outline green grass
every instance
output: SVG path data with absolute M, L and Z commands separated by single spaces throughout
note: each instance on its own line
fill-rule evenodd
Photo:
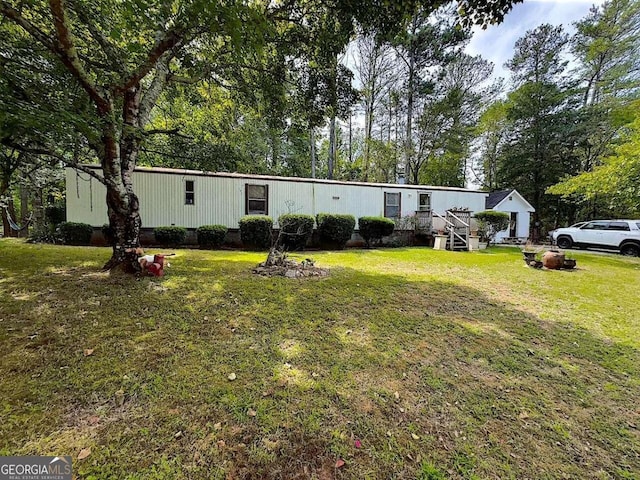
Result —
M 251 268 L 266 256 L 260 253 L 179 250 L 166 277 L 135 279 L 98 271 L 109 256 L 108 249 L 27 245 L 18 241 L 0 239 L 0 454 L 71 454 L 78 479 L 318 478 L 373 479 L 391 478 L 542 479 L 571 478 L 640 479 L 640 260 L 608 255 L 577 254 L 577 271 L 546 271 L 527 268 L 516 249 L 497 248 L 477 253 L 442 252 L 424 248 L 306 253 L 331 274 L 323 279 L 264 278 L 251 274 Z M 87 459 L 76 459 L 82 448 L 92 448 Z M 336 470 L 339 457 L 347 463 Z

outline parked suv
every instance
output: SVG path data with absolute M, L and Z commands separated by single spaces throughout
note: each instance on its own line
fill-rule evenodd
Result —
M 623 255 L 640 256 L 640 220 L 596 220 L 587 222 L 582 222 L 567 228 L 559 228 L 550 233 L 552 239 L 560 248 L 567 249 L 573 246 L 584 248 L 592 247 L 619 250 Z

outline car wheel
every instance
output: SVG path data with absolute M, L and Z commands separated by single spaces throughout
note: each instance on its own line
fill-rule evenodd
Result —
M 567 249 L 571 248 L 572 244 L 572 239 L 566 236 L 562 236 L 557 239 L 557 246 L 562 249 Z
M 621 245 L 620 252 L 621 254 L 627 256 L 640 256 L 640 246 L 635 244 L 626 244 L 622 246 Z

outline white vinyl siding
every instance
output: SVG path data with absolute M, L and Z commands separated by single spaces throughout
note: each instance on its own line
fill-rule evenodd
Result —
M 429 193 L 433 211 L 443 214 L 449 208 L 466 207 L 474 212 L 483 211 L 487 193 L 478 191 L 452 190 L 399 185 L 352 184 L 304 179 L 278 179 L 274 177 L 248 176 L 229 174 L 198 175 L 193 172 L 182 173 L 179 169 L 170 173 L 139 169 L 133 173 L 134 189 L 140 200 L 140 211 L 143 228 L 172 225 L 194 228 L 210 224 L 220 224 L 232 229 L 238 228 L 238 222 L 246 213 L 246 184 L 265 186 L 267 191 L 267 211 L 276 223 L 280 215 L 288 213 L 302 213 L 314 216 L 320 213 L 350 214 L 357 218 L 364 216 L 384 216 L 385 206 L 385 193 L 399 193 L 401 198 L 399 208 L 402 217 L 414 215 L 419 208 L 419 194 Z M 106 191 L 102 184 L 82 173 L 77 179 L 75 171 L 69 168 L 66 177 L 68 220 L 86 223 L 99 227 L 108 222 L 105 199 Z M 194 181 L 193 205 L 185 205 L 186 180 Z

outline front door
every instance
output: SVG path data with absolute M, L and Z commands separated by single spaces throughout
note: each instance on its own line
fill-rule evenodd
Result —
M 516 212 L 511 212 L 510 215 L 509 236 L 511 238 L 515 238 L 518 236 L 517 233 L 517 217 L 518 213 Z

